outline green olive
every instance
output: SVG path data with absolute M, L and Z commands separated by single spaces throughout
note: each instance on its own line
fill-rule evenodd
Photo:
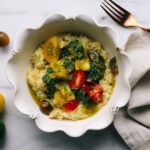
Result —
M 95 50 L 90 50 L 88 53 L 89 58 L 93 61 L 99 61 L 99 53 Z
M 114 75 L 117 75 L 119 71 L 118 70 L 117 62 L 116 57 L 113 57 L 110 61 L 110 68 L 111 70 Z
M 41 100 L 40 103 L 40 109 L 44 114 L 49 115 L 49 114 L 53 109 L 53 108 L 50 103 L 46 100 Z
M 2 32 L 0 32 L 0 47 L 6 47 L 8 45 L 10 40 L 9 37 L 6 33 Z

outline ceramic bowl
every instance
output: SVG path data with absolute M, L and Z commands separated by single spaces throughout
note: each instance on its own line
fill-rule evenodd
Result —
M 50 16 L 37 28 L 28 28 L 23 31 L 18 38 L 16 42 L 16 49 L 12 53 L 12 55 L 8 62 L 7 69 L 6 73 L 9 81 L 13 86 L 15 90 L 15 98 L 14 103 L 18 110 L 23 113 L 34 119 L 36 124 L 38 128 L 46 132 L 52 132 L 60 130 L 73 137 L 78 137 L 85 133 L 88 130 L 98 130 L 106 128 L 107 126 L 111 124 L 114 118 L 114 115 L 119 108 L 124 106 L 127 104 L 130 94 L 131 89 L 130 88 L 128 79 L 131 72 L 131 64 L 129 59 L 127 55 L 122 51 L 116 49 L 118 46 L 118 37 L 116 33 L 112 29 L 108 27 L 101 26 L 95 21 L 91 18 L 85 15 L 81 15 L 74 17 L 66 17 L 62 15 L 57 14 Z M 58 120 L 50 119 L 39 110 L 39 108 L 32 98 L 29 92 L 26 80 L 26 73 L 27 69 L 30 65 L 30 59 L 32 54 L 36 49 L 40 43 L 48 38 L 48 37 L 62 32 L 66 32 L 81 33 L 86 35 L 102 43 L 102 44 L 109 53 L 111 57 L 116 56 L 117 60 L 117 64 L 119 69 L 119 73 L 116 79 L 116 83 L 113 94 L 107 104 L 98 112 L 93 116 L 89 118 L 82 120 L 74 121 Z

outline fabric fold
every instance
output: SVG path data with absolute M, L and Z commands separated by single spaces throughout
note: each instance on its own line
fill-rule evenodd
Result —
M 130 79 L 130 84 L 132 88 L 131 97 L 130 97 L 128 105 L 124 108 L 120 109 L 114 120 L 114 125 L 116 129 L 121 136 L 131 149 L 136 150 L 150 150 L 150 33 L 143 31 L 139 29 L 135 33 L 131 34 L 126 43 L 124 46 L 126 52 L 131 60 L 132 66 L 133 69 L 129 81 Z

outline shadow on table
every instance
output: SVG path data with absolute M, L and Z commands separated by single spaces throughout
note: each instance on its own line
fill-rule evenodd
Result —
M 2 135 L 2 138 L 0 134 L 0 150 L 1 150 L 1 148 L 5 145 L 5 142 L 6 142 L 6 133 L 5 133 L 6 131 L 4 132 L 4 135 Z M 3 122 L 4 119 L 4 116 L 5 116 L 5 112 L 2 113 L 0 113 L 0 121 L 2 121 Z M 4 124 L 5 124 L 5 123 Z M 6 129 L 5 129 L 6 130 Z
M 107 128 L 103 130 L 97 131 L 87 131 L 83 136 L 76 138 L 69 137 L 69 136 L 62 132 L 61 131 L 52 133 L 47 133 L 43 132 L 37 128 L 33 121 L 25 116 L 24 116 L 19 113 L 15 113 L 18 115 L 13 115 L 14 111 L 13 109 L 9 114 L 7 114 L 7 120 L 4 122 L 7 123 L 6 135 L 7 136 L 2 139 L 0 139 L 0 150 L 84 150 L 82 149 L 89 150 L 130 150 L 118 134 L 112 125 Z M 13 120 L 13 125 L 12 123 Z
M 41 150 L 41 148 L 45 148 L 42 150 L 51 150 L 49 149 L 56 150 L 84 150 L 82 149 L 89 150 L 129 150 L 129 149 L 127 146 L 118 134 L 114 128 L 112 124 L 110 127 L 101 131 L 89 131 L 85 134 L 82 136 L 78 138 L 72 138 L 68 136 L 64 133 L 59 131 L 54 133 L 48 134 L 42 132 L 39 136 L 39 134 L 35 136 L 35 143 L 38 143 L 38 147 L 36 147 L 36 150 Z M 30 146 L 30 149 L 34 149 L 35 147 Z M 25 149 L 22 150 L 26 150 L 26 147 Z M 32 142 L 33 144 L 33 141 Z
M 6 135 L 5 135 L 1 138 L 0 139 L 0 149 L 5 145 L 6 139 Z

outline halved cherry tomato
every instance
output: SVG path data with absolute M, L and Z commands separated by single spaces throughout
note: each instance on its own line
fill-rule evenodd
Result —
M 97 103 L 101 103 L 103 100 L 103 89 L 99 84 L 87 83 L 86 83 L 83 88 L 83 89 L 91 99 Z
M 86 76 L 84 71 L 80 70 L 77 70 L 73 72 L 72 76 L 72 80 L 68 82 L 69 85 L 71 89 L 80 89 L 83 85 L 86 79 Z
M 85 92 L 86 93 L 89 95 L 92 85 L 93 86 L 95 85 L 91 82 L 87 82 L 83 85 L 83 89 Z
M 79 103 L 75 98 L 74 100 L 72 100 L 68 102 L 64 105 L 66 111 L 72 111 L 76 109 L 78 107 Z

